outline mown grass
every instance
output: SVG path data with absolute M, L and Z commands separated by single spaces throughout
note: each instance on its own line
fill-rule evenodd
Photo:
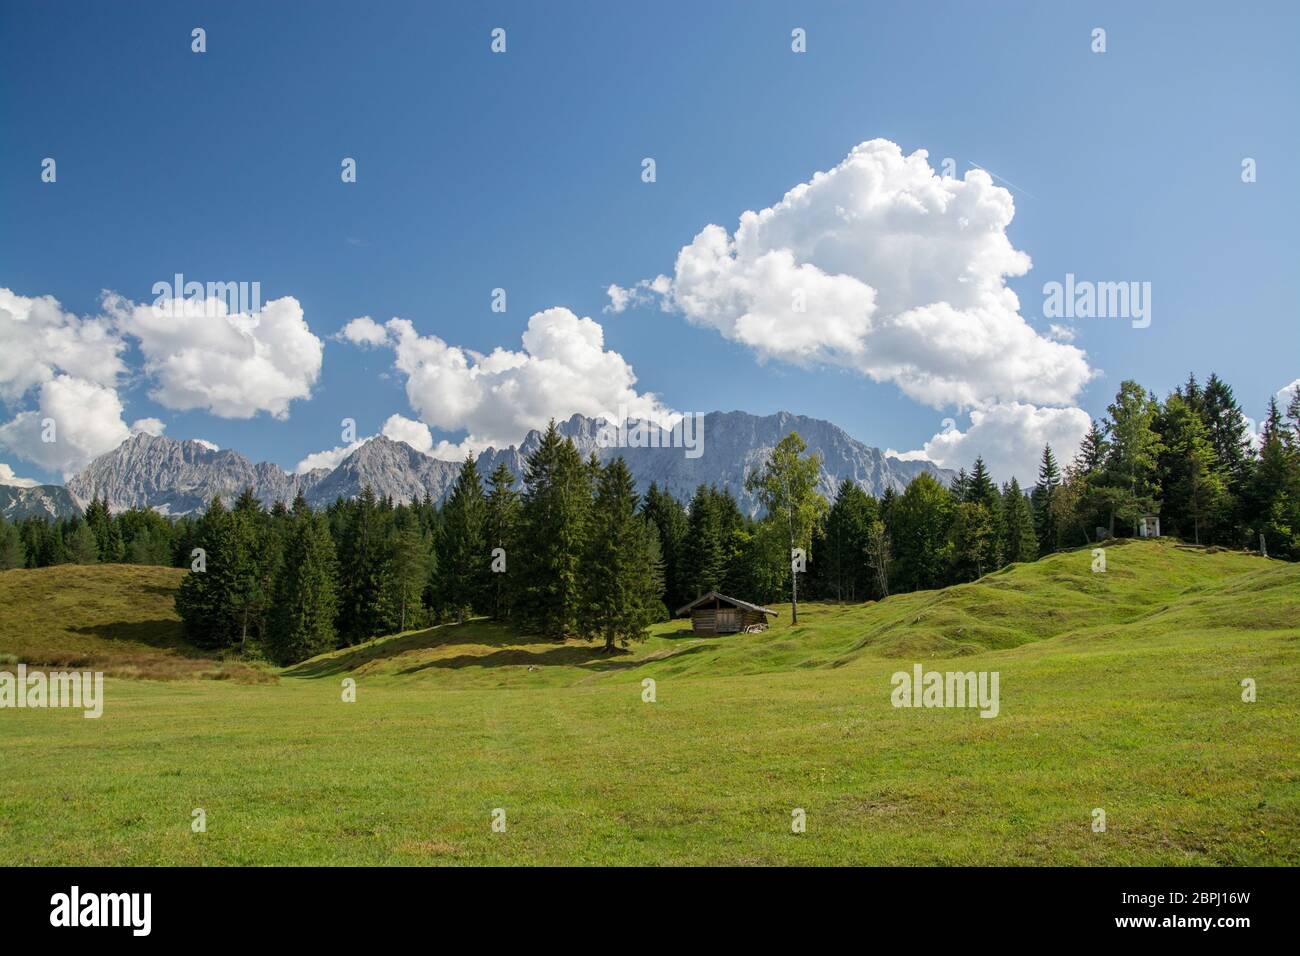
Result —
M 700 639 L 669 623 L 627 655 L 609 657 L 580 642 L 545 643 L 481 622 L 395 636 L 298 665 L 273 685 L 109 679 L 104 718 L 89 721 L 72 711 L 0 711 L 0 858 L 17 863 L 932 864 L 1296 864 L 1300 852 L 1300 565 L 1136 542 L 1109 549 L 1106 574 L 1092 574 L 1087 550 L 1007 570 L 975 584 L 857 607 L 810 605 L 764 634 Z M 1001 675 L 1001 714 L 984 720 L 973 710 L 893 709 L 890 676 L 916 660 L 930 669 L 997 670 Z M 807 811 L 807 833 L 790 832 L 793 809 Z M 1240 681 L 1254 678 L 1259 700 L 1242 702 Z M 190 831 L 194 808 L 206 810 L 207 833 Z M 341 681 L 356 680 L 357 703 L 341 701 Z M 491 812 L 506 809 L 507 832 L 492 832 Z M 1106 833 L 1091 831 L 1093 808 L 1106 810 Z M 646 677 L 656 680 L 656 702 L 641 701 Z

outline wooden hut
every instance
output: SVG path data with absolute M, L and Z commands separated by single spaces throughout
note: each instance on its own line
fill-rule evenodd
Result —
M 678 610 L 677 617 L 690 612 L 693 632 L 703 634 L 722 634 L 767 629 L 767 615 L 778 616 L 776 611 L 711 591 Z

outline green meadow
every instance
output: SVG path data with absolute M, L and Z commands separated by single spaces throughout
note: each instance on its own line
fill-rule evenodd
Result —
M 0 860 L 10 864 L 731 864 L 1038 864 L 1251 865 L 1300 863 L 1300 565 L 1161 542 L 1123 542 L 1107 548 L 1105 573 L 1094 573 L 1088 549 L 1010 567 L 974 583 L 862 605 L 803 605 L 795 627 L 786 608 L 765 634 L 698 638 L 680 620 L 655 626 L 651 638 L 613 657 L 584 642 L 547 643 L 480 620 L 387 637 L 283 669 L 202 655 L 185 644 L 170 601 L 182 572 L 160 568 L 67 566 L 0 573 L 0 667 L 73 667 L 106 671 L 104 716 L 94 721 L 73 710 L 0 709 Z M 1001 712 L 987 720 L 975 710 L 892 707 L 891 675 L 917 663 L 938 671 L 998 671 Z M 791 832 L 794 810 L 805 811 L 806 832 Z M 192 831 L 193 811 L 203 810 L 206 832 Z M 1255 681 L 1256 701 L 1241 699 L 1246 678 Z M 1105 810 L 1105 832 L 1093 830 L 1094 809 Z M 343 701 L 346 680 L 355 681 L 355 703 Z M 504 810 L 504 833 L 491 827 L 496 809 Z

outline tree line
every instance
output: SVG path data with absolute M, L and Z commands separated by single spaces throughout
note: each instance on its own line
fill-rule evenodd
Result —
M 795 616 L 798 598 L 855 602 L 972 580 L 1004 566 L 1110 537 L 1135 535 L 1142 515 L 1159 514 L 1164 532 L 1198 544 L 1266 549 L 1271 556 L 1300 560 L 1300 395 L 1283 411 L 1274 400 L 1255 441 L 1229 386 L 1212 374 L 1203 387 L 1192 376 L 1162 401 L 1126 380 L 1071 462 L 1061 464 L 1047 445 L 1034 487 L 995 483 L 981 457 L 946 486 L 928 472 L 876 499 L 853 481 L 843 480 L 829 503 L 816 491 L 821 464 L 795 432 L 785 437 L 745 484 L 762 508 L 758 519 L 744 513 L 731 489 L 701 485 L 686 503 L 654 484 L 640 497 L 625 461 L 586 459 L 551 425 L 525 465 L 521 488 L 504 464 L 485 480 L 468 458 L 445 502 L 394 503 L 367 490 L 317 512 L 301 498 L 265 509 L 247 489 L 228 507 L 216 497 L 203 515 L 170 519 L 140 508 L 114 514 L 96 497 L 83 517 L 0 524 L 0 568 L 100 561 L 189 567 L 175 601 L 189 638 L 205 648 L 232 648 L 287 663 L 389 633 L 482 615 L 555 639 L 575 634 L 614 649 L 644 635 L 649 625 L 700 595 L 715 590 L 758 603 L 791 602 Z

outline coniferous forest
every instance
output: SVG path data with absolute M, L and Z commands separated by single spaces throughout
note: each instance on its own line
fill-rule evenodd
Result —
M 485 477 L 468 458 L 445 502 L 393 503 L 370 492 L 315 511 L 301 498 L 265 509 L 248 489 L 228 505 L 216 497 L 203 514 L 170 519 L 148 510 L 111 511 L 97 498 L 78 519 L 0 521 L 0 569 L 68 563 L 125 563 L 189 567 L 175 600 L 188 637 L 199 647 L 259 655 L 283 665 L 385 634 L 484 615 L 527 633 L 586 638 L 613 652 L 700 594 L 715 590 L 761 604 L 803 599 L 856 602 L 969 581 L 1002 567 L 1107 538 L 1133 536 L 1142 515 L 1159 515 L 1163 534 L 1204 546 L 1260 550 L 1275 558 L 1300 560 L 1300 394 L 1283 411 L 1274 400 L 1255 439 L 1229 386 L 1212 374 L 1203 385 L 1193 377 L 1162 400 L 1127 380 L 1069 462 L 1044 447 L 1035 485 L 995 484 L 981 458 L 947 487 L 927 473 L 877 499 L 846 479 L 828 502 L 814 488 L 819 464 L 795 432 L 785 438 L 750 482 L 766 509 L 757 519 L 743 513 L 730 489 L 700 486 L 686 503 L 653 485 L 641 496 L 623 459 L 585 460 L 552 423 L 527 463 L 521 486 L 504 466 Z M 806 572 L 792 576 L 791 551 L 806 551 Z

